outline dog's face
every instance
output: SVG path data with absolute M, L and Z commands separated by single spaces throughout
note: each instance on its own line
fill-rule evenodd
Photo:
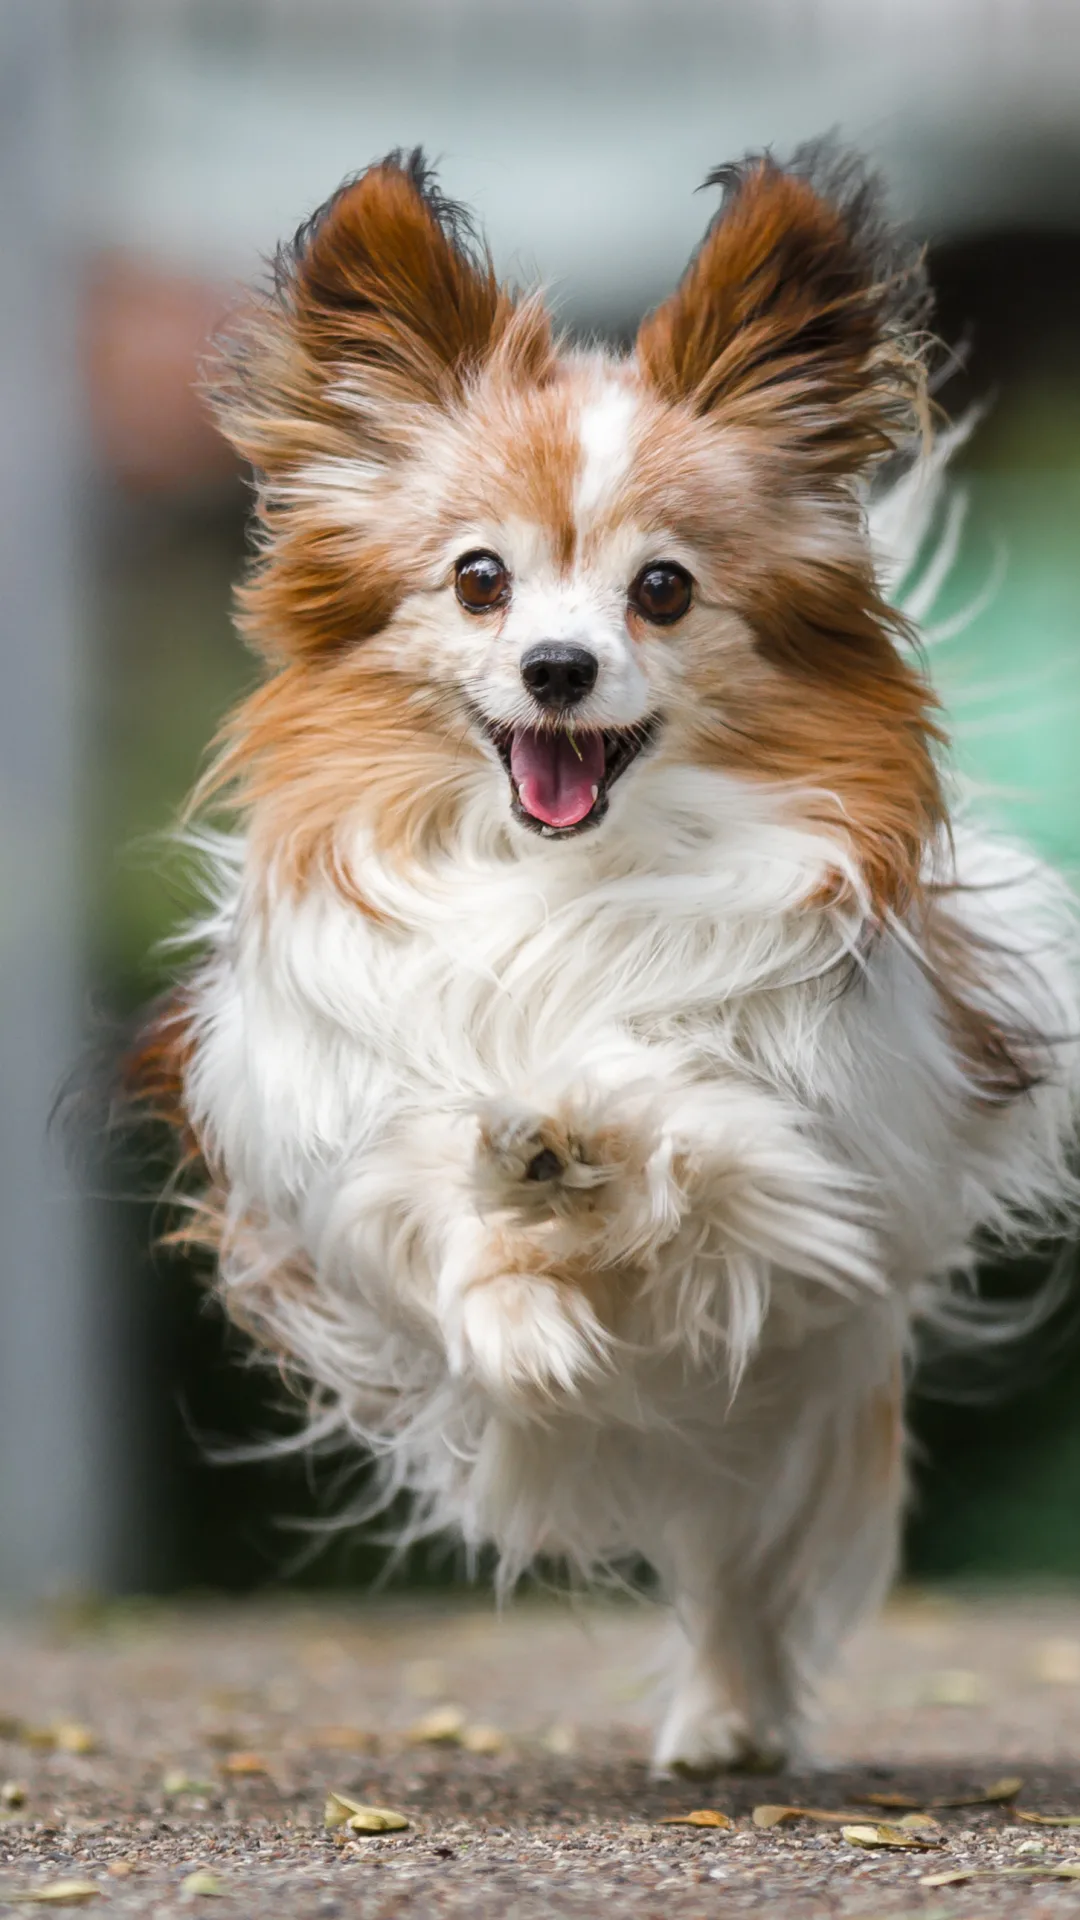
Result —
M 906 323 L 914 272 L 883 256 L 869 188 L 818 159 L 787 174 L 761 161 L 730 177 L 725 205 L 675 295 L 643 324 L 632 356 L 559 350 L 541 303 L 508 295 L 416 163 L 390 159 L 339 193 L 281 263 L 275 297 L 241 343 L 221 409 L 230 434 L 259 471 L 265 554 L 245 594 L 246 627 L 279 670 L 240 715 L 232 757 L 296 872 L 341 861 L 341 837 L 360 810 L 386 846 L 445 841 L 466 799 L 506 832 L 561 841 L 617 832 L 624 795 L 656 765 L 705 766 L 784 791 L 855 853 L 868 894 L 884 910 L 909 894 L 939 808 L 927 690 L 894 646 L 896 622 L 879 598 L 865 538 L 859 486 L 908 427 L 918 375 Z

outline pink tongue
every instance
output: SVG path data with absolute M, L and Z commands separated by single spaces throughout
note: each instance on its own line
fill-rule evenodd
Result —
M 604 772 L 605 758 L 603 735 L 595 730 L 572 736 L 562 731 L 543 732 L 518 727 L 513 734 L 510 759 L 511 771 L 522 807 L 535 818 L 557 829 L 577 824 L 590 812 Z

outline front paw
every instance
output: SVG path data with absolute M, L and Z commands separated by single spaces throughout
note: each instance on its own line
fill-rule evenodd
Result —
M 594 1271 L 649 1257 L 677 1228 L 680 1214 L 679 1197 L 651 1098 L 637 1089 L 611 1094 L 583 1085 L 541 1108 L 508 1098 L 490 1101 L 481 1109 L 473 1185 L 479 1211 L 502 1213 L 528 1229 L 542 1232 L 548 1254 L 581 1263 Z
M 570 1114 L 545 1113 L 508 1097 L 487 1102 L 480 1111 L 476 1177 L 481 1190 L 494 1197 L 512 1190 L 518 1206 L 534 1201 L 549 1205 L 557 1193 L 583 1192 L 602 1184 L 612 1174 Z
M 602 1369 L 606 1336 L 587 1301 L 574 1290 L 546 1277 L 507 1272 L 469 1284 L 458 1304 L 449 1360 L 455 1373 L 473 1375 L 495 1399 L 509 1409 L 535 1410 L 543 1402 L 570 1397 Z

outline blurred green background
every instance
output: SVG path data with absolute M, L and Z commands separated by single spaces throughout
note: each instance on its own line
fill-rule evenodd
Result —
M 478 1 L 346 0 L 90 0 L 67 18 L 65 91 L 73 167 L 60 222 L 77 266 L 79 328 L 83 783 L 74 843 L 86 882 L 85 999 L 108 1021 L 130 1017 L 169 975 L 157 946 L 191 907 L 184 871 L 165 836 L 218 721 L 254 673 L 230 629 L 229 594 L 245 557 L 246 485 L 201 415 L 191 388 L 203 342 L 259 261 L 341 178 L 389 146 L 423 140 L 442 161 L 445 187 L 477 205 L 503 271 L 550 280 L 569 326 L 625 333 L 673 280 L 711 210 L 692 191 L 711 165 L 755 145 L 784 149 L 834 124 L 880 159 L 900 212 L 929 237 L 940 336 L 961 349 L 962 365 L 938 397 L 953 417 L 979 402 L 984 417 L 955 462 L 968 510 L 960 552 L 933 619 L 946 628 L 966 608 L 969 622 L 930 649 L 963 767 L 991 813 L 1063 864 L 1080 867 L 1080 123 L 1080 12 L 1072 5 L 936 0 L 635 4 L 633 0 L 558 0 L 541 11 Z M 243 1587 L 284 1578 L 327 1582 L 372 1577 L 379 1551 L 340 1534 L 312 1560 L 300 1523 L 348 1498 L 349 1463 L 217 1466 L 206 1452 L 288 1427 L 271 1382 L 249 1363 L 184 1263 L 152 1248 L 155 1209 L 107 1189 L 148 1186 L 152 1168 L 115 1165 L 87 1205 L 96 1295 L 109 1326 L 110 1373 L 86 1381 L 111 1420 L 120 1514 L 107 1580 L 130 1587 Z M 916 1482 L 907 1564 L 915 1575 L 1080 1575 L 1080 1312 L 1065 1311 L 979 1376 L 957 1362 L 916 1383 Z M 1022 1297 L 1040 1278 L 1034 1266 L 990 1276 L 995 1289 Z M 453 1561 L 413 1567 L 413 1578 L 444 1577 Z

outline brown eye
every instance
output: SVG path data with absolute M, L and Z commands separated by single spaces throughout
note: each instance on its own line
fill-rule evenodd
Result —
M 455 581 L 457 596 L 463 607 L 470 612 L 481 613 L 500 607 L 509 599 L 510 579 L 506 566 L 496 554 L 485 551 L 467 553 L 456 562 Z
M 651 623 L 661 625 L 673 624 L 683 617 L 691 604 L 693 584 L 691 577 L 682 567 L 674 563 L 652 563 L 641 569 L 630 590 L 630 603 Z

